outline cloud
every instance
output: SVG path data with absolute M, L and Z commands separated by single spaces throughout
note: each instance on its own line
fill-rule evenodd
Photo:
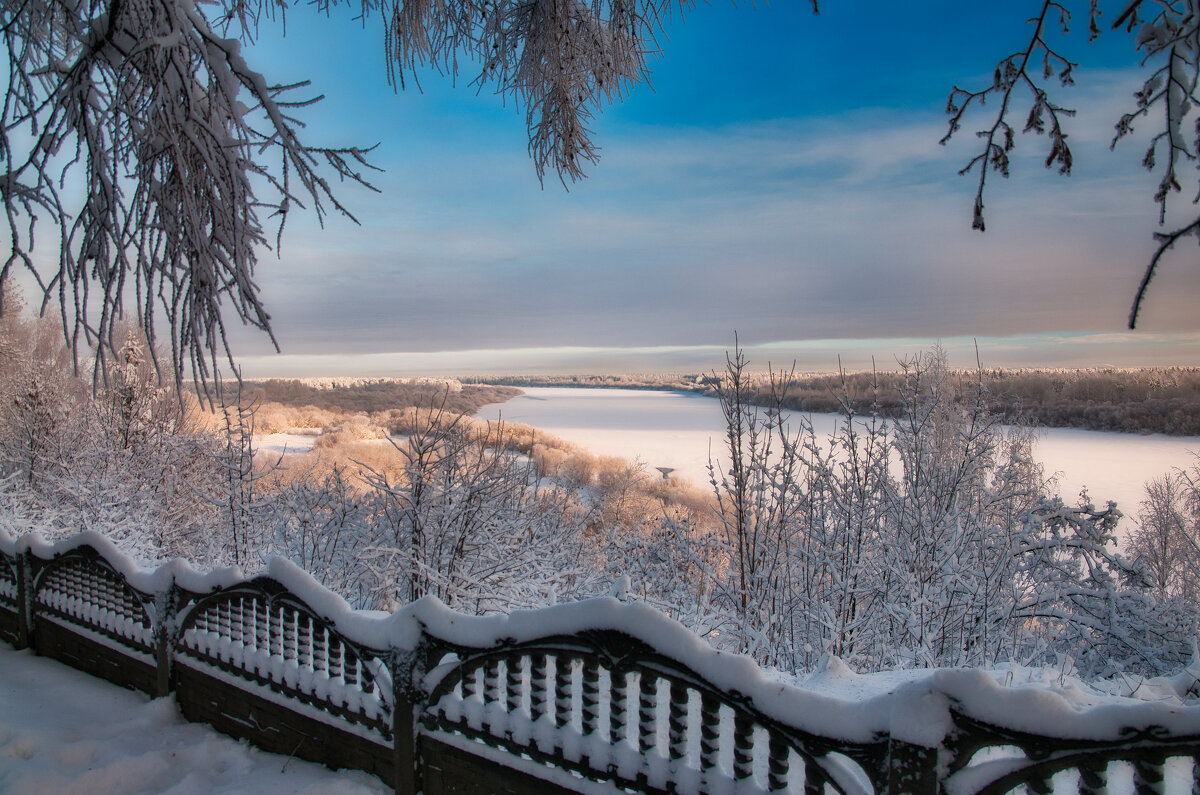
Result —
M 894 369 L 897 360 L 939 344 L 946 350 L 952 367 L 974 368 L 977 354 L 985 367 L 1135 367 L 1192 364 L 1200 360 L 1200 333 L 1152 335 L 1110 334 L 1027 334 L 996 337 L 909 337 L 868 339 L 846 338 L 762 342 L 742 336 L 743 347 L 755 371 L 796 365 L 798 372 L 833 372 L 840 365 L 849 371 Z M 718 344 L 613 348 L 578 346 L 478 349 L 368 354 L 254 356 L 242 358 L 247 378 L 289 377 L 299 375 L 380 377 L 430 375 L 467 376 L 628 373 L 665 374 L 702 374 L 720 367 L 733 343 L 732 335 Z
M 279 262 L 263 265 L 260 278 L 285 351 L 304 354 L 416 352 L 510 348 L 722 345 L 736 328 L 752 339 L 917 338 L 1120 330 L 1150 246 L 1156 211 L 1136 162 L 1107 152 L 1108 133 L 1101 134 L 1131 83 L 1129 73 L 1112 73 L 1078 96 L 1081 113 L 1075 133 L 1078 172 L 1067 180 L 1046 173 L 1036 136 L 1020 140 L 1014 179 L 989 178 L 987 234 L 969 229 L 974 179 L 955 174 L 975 143 L 968 130 L 950 147 L 937 146 L 944 121 L 936 115 L 871 108 L 828 118 L 771 120 L 707 129 L 626 125 L 606 132 L 604 161 L 568 193 L 555 184 L 539 187 L 521 150 L 420 137 L 380 182 L 386 193 L 359 213 L 361 228 L 335 220 L 327 231 L 293 230 Z M 1192 331 L 1200 327 L 1189 297 L 1200 291 L 1200 276 L 1181 252 L 1160 277 L 1146 315 L 1151 331 Z M 262 344 L 239 332 L 238 350 L 261 353 Z

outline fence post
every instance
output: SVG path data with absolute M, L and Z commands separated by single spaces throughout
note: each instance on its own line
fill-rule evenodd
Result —
M 938 795 L 943 791 L 938 773 L 938 762 L 939 750 L 900 741 L 893 738 L 888 741 L 888 752 L 886 792 L 896 795 L 906 795 L 912 793 L 920 793 L 930 795 Z
M 27 550 L 16 555 L 18 592 L 17 596 L 18 608 L 18 634 L 16 644 L 16 649 L 26 649 L 32 644 L 32 612 L 33 602 L 32 593 L 33 561 L 31 552 Z
M 419 681 L 422 675 L 425 644 L 423 639 L 413 651 L 393 650 L 389 663 L 393 684 L 393 758 L 394 792 L 398 795 L 415 795 L 423 790 L 422 761 L 419 754 L 417 721 L 424 705 L 424 699 L 419 689 Z
M 173 579 L 166 591 L 155 596 L 155 611 L 157 620 L 154 629 L 156 668 L 156 697 L 166 697 L 172 690 L 171 668 L 172 664 L 172 634 L 169 628 L 174 626 L 178 604 L 177 589 Z

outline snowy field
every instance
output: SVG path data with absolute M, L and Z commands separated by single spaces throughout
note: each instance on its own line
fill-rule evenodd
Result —
M 282 433 L 256 435 L 254 440 L 257 452 L 272 453 L 277 455 L 285 453 L 302 453 L 311 452 L 318 437 L 314 434 Z
M 708 484 L 707 466 L 710 446 L 715 455 L 723 451 L 723 420 L 717 400 L 695 394 L 638 390 L 583 388 L 522 388 L 526 394 L 502 404 L 493 404 L 480 409 L 479 418 L 524 423 L 579 445 L 597 454 L 641 460 L 653 475 L 655 467 L 666 466 L 699 487 Z M 1065 502 L 1073 503 L 1084 485 L 1095 502 L 1114 500 L 1128 515 L 1136 515 L 1146 481 L 1178 467 L 1188 467 L 1195 461 L 1190 451 L 1200 451 L 1200 437 L 1176 437 L 1048 428 L 1040 432 L 1035 454 L 1048 474 L 1059 473 L 1059 491 Z M 841 417 L 835 414 L 809 414 L 818 435 L 833 434 Z
M 222 735 L 204 725 L 184 722 L 171 699 L 152 700 L 27 651 L 18 652 L 0 641 L 0 763 L 0 791 L 9 795 L 119 795 L 126 793 L 169 793 L 173 795 L 205 795 L 209 793 L 253 793 L 257 795 L 323 795 L 330 793 L 361 795 L 391 792 L 379 779 L 357 771 L 335 772 L 316 764 L 266 753 Z
M 318 434 L 290 433 L 259 434 L 255 438 L 255 451 L 266 453 L 273 453 L 276 457 L 281 454 L 308 453 L 313 450 L 318 438 Z M 394 436 L 389 439 L 372 439 L 359 441 L 383 445 L 389 445 L 392 441 L 401 442 L 407 437 L 401 436 Z

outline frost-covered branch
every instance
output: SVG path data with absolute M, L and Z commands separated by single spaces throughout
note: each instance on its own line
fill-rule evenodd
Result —
M 634 84 L 648 80 L 647 59 L 657 51 L 657 37 L 672 14 L 693 6 L 690 0 L 463 0 L 382 0 L 380 7 L 388 26 L 387 49 L 391 79 L 402 87 L 428 65 L 456 77 L 463 62 L 480 65 L 471 82 L 481 90 L 490 85 L 525 108 L 530 141 L 529 150 L 540 179 L 552 167 L 563 181 L 583 178 L 585 164 L 596 162 L 598 155 L 588 124 L 603 106 L 623 97 Z
M 309 205 L 320 222 L 331 211 L 349 215 L 333 194 L 329 178 L 366 184 L 361 170 L 368 168 L 364 150 L 312 147 L 300 139 L 292 111 L 296 86 L 274 86 L 245 62 L 239 41 L 216 34 L 210 19 L 256 21 L 265 7 L 234 3 L 208 10 L 176 0 L 1 0 L 5 24 L 0 30 L 10 61 L 0 134 L 0 188 L 11 246 L 0 277 L 16 266 L 30 270 L 43 288 L 43 303 L 58 303 L 67 336 L 76 347 L 100 344 L 96 375 L 103 377 L 104 350 L 114 350 L 114 330 L 131 296 L 140 322 L 153 339 L 157 321 L 167 321 L 176 379 L 189 364 L 193 377 L 203 382 L 213 375 L 219 358 L 229 355 L 225 329 L 229 314 L 271 335 L 270 319 L 253 276 L 259 253 L 271 245 L 264 225 L 277 222 L 276 246 L 290 208 Z M 50 274 L 39 273 L 34 253 L 38 244 L 58 249 L 56 266 Z M 50 225 L 47 241 L 34 237 L 40 223 Z
M 1057 165 L 1061 175 L 1070 173 L 1074 161 L 1059 117 L 1074 115 L 1074 111 L 1052 101 L 1042 82 L 1057 75 L 1062 86 L 1073 85 L 1072 71 L 1077 65 L 1058 53 L 1046 40 L 1045 33 L 1048 17 L 1055 14 L 1064 33 L 1068 28 L 1071 13 L 1057 0 L 1044 0 L 1040 13 L 1030 20 L 1033 32 L 1024 50 L 1005 57 L 995 68 L 991 85 L 976 92 L 954 86 L 947 101 L 947 113 L 951 115 L 948 131 L 941 141 L 944 145 L 960 130 L 965 115 L 972 105 L 985 105 L 988 97 L 999 96 L 1000 106 L 990 127 L 975 134 L 984 141 L 983 151 L 973 157 L 959 173 L 964 176 L 978 166 L 978 180 L 973 213 L 973 228 L 984 231 L 984 195 L 989 169 L 1007 178 L 1010 173 L 1010 154 L 1015 147 L 1014 129 L 1007 119 L 1017 89 L 1024 86 L 1032 96 L 1032 105 L 1022 131 L 1048 134 L 1051 146 L 1045 162 L 1047 168 Z M 1031 68 L 1040 55 L 1041 79 L 1031 74 Z
M 1156 111 L 1161 119 L 1161 130 L 1153 135 L 1141 161 L 1146 171 L 1162 170 L 1153 198 L 1159 204 L 1160 224 L 1166 223 L 1169 195 L 1182 191 L 1180 167 L 1183 160 L 1197 164 L 1200 153 L 1200 125 L 1196 126 L 1191 138 L 1184 132 L 1184 122 L 1194 117 L 1194 110 L 1200 103 L 1197 90 L 1200 79 L 1200 10 L 1194 0 L 1179 2 L 1131 2 L 1114 27 L 1124 25 L 1127 31 L 1135 31 L 1136 47 L 1143 52 L 1143 63 L 1161 62 L 1134 95 L 1135 107 L 1117 121 L 1112 147 L 1134 131 L 1134 122 Z M 1140 282 L 1130 313 L 1129 327 L 1134 329 L 1149 286 L 1163 257 L 1180 239 L 1200 232 L 1200 217 L 1194 221 L 1167 232 L 1154 233 L 1157 246 Z M 1140 15 L 1146 5 L 1153 7 L 1144 19 Z M 1193 197 L 1193 204 L 1200 200 L 1199 192 Z
M 1166 223 L 1169 197 L 1182 190 L 1184 162 L 1200 166 L 1200 124 L 1195 123 L 1195 110 L 1200 104 L 1200 7 L 1195 0 L 1124 0 L 1112 27 L 1133 35 L 1134 49 L 1141 52 L 1143 66 L 1152 66 L 1141 87 L 1134 93 L 1134 107 L 1117 119 L 1112 147 L 1133 132 L 1136 121 L 1157 117 L 1158 127 L 1140 161 L 1148 171 L 1160 171 L 1152 198 L 1159 206 L 1160 225 Z M 1072 17 L 1063 2 L 1043 0 L 1040 14 L 1030 20 L 1034 30 L 1025 48 L 999 62 L 991 86 L 975 91 L 954 87 L 948 98 L 949 128 L 941 143 L 945 143 L 958 132 L 971 106 L 983 106 L 989 98 L 998 97 L 1001 103 L 989 127 L 976 133 L 984 142 L 983 151 L 973 157 L 959 173 L 964 175 L 979 167 L 972 227 L 984 230 L 984 194 L 989 171 L 997 171 L 1006 178 L 1010 172 L 1010 155 L 1015 145 L 1015 131 L 1008 118 L 1013 109 L 1014 91 L 1022 85 L 1033 100 L 1022 131 L 1048 134 L 1051 146 L 1045 162 L 1048 167 L 1057 166 L 1060 173 L 1069 175 L 1073 162 L 1061 119 L 1074 113 L 1052 101 L 1043 83 L 1056 75 L 1063 86 L 1071 85 L 1074 64 L 1046 41 L 1047 18 L 1055 18 L 1065 35 Z M 1173 230 L 1154 234 L 1157 246 L 1135 294 L 1128 325 L 1134 329 L 1149 286 L 1165 253 L 1181 238 L 1200 233 L 1200 217 Z M 1089 29 L 1092 40 L 1099 35 L 1100 0 L 1089 0 Z M 1040 79 L 1031 67 L 1041 61 Z M 1200 202 L 1200 191 L 1196 193 L 1192 203 Z

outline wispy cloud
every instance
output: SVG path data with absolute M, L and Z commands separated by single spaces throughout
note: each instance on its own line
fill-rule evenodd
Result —
M 1112 118 L 1124 108 L 1134 80 L 1128 72 L 1101 73 L 1072 95 L 1081 111 L 1072 126 L 1077 168 L 1068 180 L 1042 168 L 1044 139 L 1019 139 L 1013 180 L 989 176 L 987 234 L 969 229 L 974 179 L 956 175 L 978 144 L 969 125 L 949 147 L 938 146 L 946 121 L 936 110 L 866 108 L 830 115 L 697 126 L 600 122 L 603 158 L 589 178 L 565 193 L 558 184 L 537 185 L 519 139 L 519 119 L 504 141 L 423 132 L 406 140 L 379 183 L 385 194 L 356 209 L 362 228 L 335 220 L 324 233 L 297 229 L 286 241 L 281 261 L 264 266 L 261 279 L 285 350 L 299 354 L 380 354 L 411 350 L 431 356 L 486 347 L 492 362 L 505 349 L 579 349 L 724 345 L 735 328 L 754 341 L 817 339 L 917 339 L 1120 330 L 1151 242 L 1156 210 L 1134 154 L 1108 152 Z M 1200 324 L 1189 297 L 1200 291 L 1200 271 L 1175 265 L 1165 270 L 1145 315 L 1150 332 L 1195 331 Z M 262 343 L 239 333 L 240 350 L 262 352 Z M 1174 336 L 1159 344 L 1191 352 Z

